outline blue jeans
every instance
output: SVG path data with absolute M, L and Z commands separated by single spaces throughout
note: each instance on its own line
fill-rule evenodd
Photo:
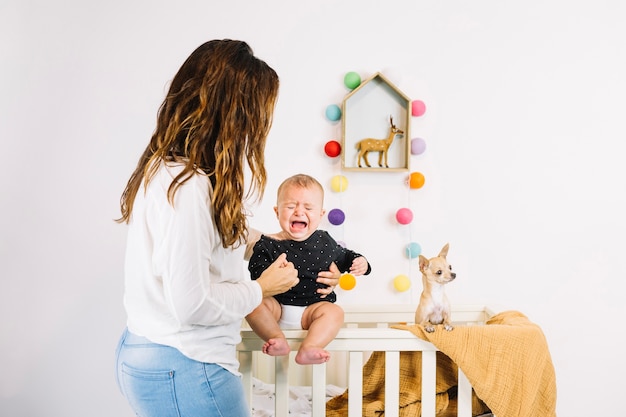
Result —
M 244 396 L 243 386 L 240 378 L 216 364 L 204 363 L 190 359 L 174 348 L 154 343 L 125 330 L 120 339 L 116 352 L 117 361 L 116 366 L 118 386 L 138 417 L 250 417 L 250 412 Z

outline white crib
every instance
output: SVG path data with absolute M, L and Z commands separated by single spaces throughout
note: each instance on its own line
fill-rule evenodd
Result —
M 246 325 L 242 330 L 242 341 L 238 347 L 239 357 L 248 404 L 252 401 L 252 378 L 270 379 L 275 385 L 275 417 L 285 417 L 289 416 L 289 385 L 302 385 L 303 377 L 310 380 L 312 388 L 312 416 L 321 417 L 326 415 L 326 386 L 330 383 L 348 387 L 348 417 L 360 417 L 362 413 L 362 370 L 364 362 L 372 351 L 385 351 L 385 416 L 397 417 L 399 413 L 399 368 L 401 351 L 422 351 L 422 417 L 435 417 L 436 346 L 416 337 L 408 331 L 390 328 L 394 324 L 413 324 L 416 306 L 410 305 L 374 305 L 370 306 L 342 306 L 345 311 L 345 324 L 336 337 L 327 347 L 332 356 L 331 361 L 325 364 L 305 366 L 295 364 L 292 356 L 270 357 L 261 353 L 263 342 Z M 485 306 L 453 306 L 452 323 L 467 325 L 482 325 L 495 313 Z M 459 368 L 458 378 L 457 417 L 472 417 L 472 386 Z M 289 330 L 284 332 L 294 352 L 307 332 L 302 330 Z

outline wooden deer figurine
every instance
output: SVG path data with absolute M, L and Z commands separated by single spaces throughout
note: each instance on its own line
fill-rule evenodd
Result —
M 386 168 L 388 168 L 387 157 L 388 150 L 396 135 L 401 135 L 405 133 L 394 125 L 392 116 L 390 116 L 390 131 L 388 137 L 385 139 L 381 139 L 365 138 L 355 144 L 358 151 L 358 167 L 362 167 L 361 162 L 362 158 L 367 166 L 370 167 L 367 157 L 369 152 L 379 152 L 378 166 L 382 167 L 382 161 L 384 156 L 384 163 Z

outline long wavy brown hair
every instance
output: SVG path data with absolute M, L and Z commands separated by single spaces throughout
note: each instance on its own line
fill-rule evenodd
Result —
M 116 222 L 128 223 L 131 218 L 135 197 L 142 185 L 146 187 L 157 171 L 161 161 L 181 161 L 186 165 L 181 173 L 173 180 L 168 189 L 168 200 L 173 204 L 177 189 L 194 175 L 208 174 L 213 190 L 211 195 L 214 220 L 224 247 L 237 246 L 247 239 L 247 222 L 243 202 L 247 197 L 263 198 L 267 177 L 264 162 L 264 149 L 271 125 L 279 86 L 277 73 L 263 61 L 255 57 L 249 45 L 242 41 L 226 39 L 209 41 L 200 46 L 188 57 L 172 80 L 168 93 L 159 109 L 156 128 L 121 197 L 121 217 Z M 244 191 L 244 161 L 249 165 L 251 176 L 250 188 Z

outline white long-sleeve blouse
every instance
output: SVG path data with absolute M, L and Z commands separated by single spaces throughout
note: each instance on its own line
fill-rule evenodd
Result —
M 208 177 L 201 173 L 195 175 L 178 189 L 173 205 L 168 202 L 167 191 L 173 179 L 182 169 L 181 163 L 162 163 L 146 190 L 142 186 L 136 196 L 128 231 L 125 267 L 125 283 L 124 304 L 127 314 L 127 326 L 130 331 L 157 343 L 174 347 L 190 358 L 203 362 L 218 364 L 235 374 L 239 374 L 235 347 L 240 341 L 240 327 L 243 318 L 261 303 L 262 297 L 261 287 L 245 273 L 243 260 L 245 245 L 238 248 L 223 248 L 213 220 Z

